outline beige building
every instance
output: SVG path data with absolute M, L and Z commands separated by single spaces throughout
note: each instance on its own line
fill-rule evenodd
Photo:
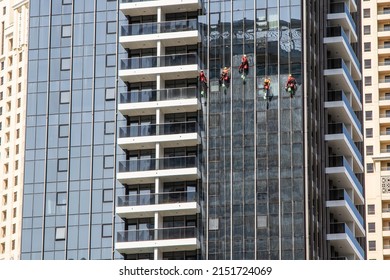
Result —
M 28 19 L 29 13 L 28 0 L 0 0 L 0 117 L 0 220 L 0 259 L 20 259 L 21 228 L 23 187 L 24 148 L 25 128 L 25 115 L 27 72 L 28 36 Z
M 365 135 L 365 161 L 366 167 L 365 174 L 367 246 L 367 259 L 385 259 L 390 260 L 390 1 L 377 0 L 362 1 L 363 27 L 363 72 Z

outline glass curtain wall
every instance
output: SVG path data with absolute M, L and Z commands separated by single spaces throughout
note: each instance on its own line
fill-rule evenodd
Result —
M 208 207 L 209 228 L 208 235 L 208 259 L 305 259 L 304 229 L 303 134 L 302 66 L 301 0 L 242 0 L 220 1 L 210 0 L 209 5 L 209 73 L 210 77 L 209 116 L 209 155 L 208 176 L 209 180 Z M 286 81 L 290 73 L 297 79 L 298 87 L 295 97 L 291 98 L 285 90 Z M 220 87 L 218 81 L 223 67 L 230 67 L 231 82 L 228 87 Z M 243 53 L 247 55 L 249 62 L 249 71 L 244 83 L 238 70 Z M 264 89 L 263 82 L 266 77 L 270 78 L 271 85 L 268 95 Z
M 116 57 L 117 1 L 83 0 L 30 0 L 30 26 L 26 150 L 22 245 L 22 259 L 113 259 L 113 213 L 115 166 L 115 127 Z

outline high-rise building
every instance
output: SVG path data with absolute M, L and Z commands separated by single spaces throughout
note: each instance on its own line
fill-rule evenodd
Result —
M 22 241 L 21 259 L 113 259 L 113 210 L 115 174 L 115 103 L 117 34 L 117 1 L 93 0 L 32 0 L 30 4 L 30 17 L 26 138 Z
M 228 1 L 146 1 L 128 0 L 120 2 L 120 27 L 119 40 L 120 46 L 119 77 L 125 85 L 118 88 L 118 146 L 123 150 L 118 156 L 116 214 L 125 222 L 117 224 L 115 249 L 127 259 L 365 259 L 365 241 L 362 140 L 360 79 L 360 2 L 355 0 L 333 1 L 268 1 L 264 0 Z M 294 96 L 285 89 L 289 74 L 296 79 L 298 86 Z M 208 90 L 202 97 L 199 71 L 204 69 L 208 82 Z M 249 61 L 248 75 L 242 77 L 239 68 L 244 53 Z M 230 83 L 219 80 L 226 66 L 230 69 Z M 271 81 L 269 91 L 265 82 L 268 77 Z
M 31 4 L 27 125 L 27 133 L 26 160 L 22 254 L 23 259 L 96 259 L 100 258 L 137 259 L 365 259 L 365 241 L 361 111 L 360 26 L 360 2 L 353 0 L 330 1 L 272 0 L 203 0 L 39 1 L 33 0 Z M 245 54 L 249 67 L 240 72 L 239 67 Z M 207 79 L 207 88 L 199 81 L 202 69 Z M 290 73 L 296 83 L 296 87 L 288 83 Z M 227 70 L 227 79 L 221 75 Z
M 28 28 L 29 6 L 29 1 L 3 0 L 0 4 L 0 118 L 0 221 L 0 259 L 20 259 L 20 253 L 22 211 L 24 156 L 25 134 L 25 115 L 27 80 Z
M 366 167 L 365 172 L 366 186 L 365 190 L 366 194 L 367 216 L 366 224 L 367 230 L 367 259 L 390 259 L 390 136 L 390 57 L 390 1 L 362 1 L 363 52 L 364 101 L 365 123 L 365 157 Z

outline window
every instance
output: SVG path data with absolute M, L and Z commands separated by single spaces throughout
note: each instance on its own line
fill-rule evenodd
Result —
M 106 88 L 105 95 L 105 97 L 106 101 L 115 100 L 115 88 Z
M 371 76 L 368 76 L 364 77 L 364 82 L 365 86 L 371 86 L 372 84 L 372 77 Z
M 17 214 L 17 208 L 15 208 L 17 207 L 13 208 L 13 218 L 16 218 Z
M 12 227 L 12 234 L 15 234 L 16 232 L 16 224 L 13 224 Z
M 370 25 L 365 25 L 364 28 L 364 35 L 369 35 L 371 32 Z
M 371 59 L 365 59 L 364 62 L 364 68 L 367 69 L 371 69 Z
M 366 128 L 366 137 L 368 138 L 372 138 L 373 136 L 373 128 Z
M 375 223 L 368 223 L 368 231 L 372 233 L 376 232 L 375 231 Z
M 56 198 L 56 204 L 57 206 L 66 205 L 67 195 L 67 193 L 65 192 L 58 192 Z
M 17 129 L 16 132 L 16 138 L 19 139 L 20 137 L 20 129 Z
M 17 186 L 18 184 L 18 176 L 15 176 L 14 179 L 14 186 Z
M 71 25 L 63 25 L 61 28 L 61 34 L 62 38 L 72 37 L 71 36 L 72 32 Z
M 6 234 L 6 227 L 4 227 L 6 226 L 2 227 L 1 233 L 1 237 L 3 237 L 4 238 Z
M 23 58 L 23 53 L 19 53 L 19 62 L 22 62 Z
M 20 83 L 18 83 L 18 92 L 21 92 L 22 90 L 22 84 Z
M 70 70 L 71 64 L 71 59 L 69 58 L 62 58 L 61 61 L 61 69 L 62 71 L 66 70 Z
M 364 18 L 370 18 L 370 9 L 368 8 L 363 10 L 363 14 Z
M 371 112 L 373 111 L 366 111 L 365 114 L 366 121 L 372 120 L 373 113 Z
M 103 202 L 112 202 L 113 200 L 113 190 L 109 189 L 103 189 Z
M 365 103 L 372 103 L 372 94 L 370 93 L 366 93 L 365 96 Z
M 104 123 L 104 132 L 106 135 L 113 134 L 114 134 L 115 130 L 115 123 L 111 121 L 108 121 Z
M 376 249 L 376 241 L 369 241 L 369 251 L 375 251 Z
M 17 101 L 17 108 L 20 108 L 21 106 L 21 99 L 20 97 Z
M 366 146 L 366 155 L 373 155 L 373 146 Z
M 67 170 L 67 164 L 68 160 L 65 158 L 61 159 L 58 159 L 57 167 L 57 171 L 60 172 L 66 172 Z
M 368 207 L 367 210 L 368 214 L 372 215 L 375 214 L 375 205 L 373 204 L 371 204 L 366 207 Z
M 16 202 L 17 200 L 17 192 L 14 192 L 13 197 L 13 201 Z
M 66 124 L 64 125 L 59 125 L 58 132 L 58 137 L 61 138 L 67 138 L 68 136 L 68 125 Z
M 65 227 L 57 227 L 55 233 L 55 239 L 56 241 L 61 240 L 65 240 L 66 232 Z
M 104 168 L 106 169 L 113 168 L 114 166 L 114 156 L 104 156 Z
M 72 4 L 72 0 L 62 0 L 62 4 L 64 5 L 68 5 Z
M 64 104 L 69 103 L 70 92 L 68 91 L 61 91 L 60 94 L 60 104 Z
M 116 23 L 117 25 L 116 21 L 110 21 L 106 23 L 106 33 L 109 34 L 115 34 L 116 32 Z
M 112 55 L 106 55 L 106 67 L 115 67 L 116 65 L 116 55 L 114 54 L 110 54 Z
M 373 163 L 367 163 L 366 168 L 367 173 L 373 173 L 374 169 L 373 171 Z
M 112 237 L 112 225 L 110 224 L 103 224 L 102 227 L 102 235 L 103 239 L 105 237 Z
M 18 70 L 18 77 L 21 77 L 23 72 L 22 69 L 22 68 L 21 66 Z
M 364 45 L 364 51 L 366 52 L 370 52 L 371 50 L 371 42 L 365 42 Z

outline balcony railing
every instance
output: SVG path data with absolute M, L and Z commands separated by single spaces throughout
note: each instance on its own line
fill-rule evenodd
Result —
M 390 226 L 385 226 L 381 229 L 384 231 L 390 231 Z
M 379 46 L 378 44 L 378 49 L 390 49 L 390 44 L 380 44 Z
M 382 213 L 390 213 L 390 208 L 382 208 Z
M 120 103 L 129 103 L 148 102 L 185 99 L 197 98 L 198 94 L 198 91 L 196 87 L 188 87 L 186 88 L 176 88 L 157 90 L 150 89 L 137 91 L 127 92 L 120 94 Z
M 346 191 L 342 189 L 339 189 L 335 190 L 330 190 L 329 193 L 329 199 L 332 200 L 345 200 L 350 207 L 360 223 L 364 228 L 364 220 L 362 216 L 356 207 L 356 206 L 352 201 L 352 200 Z
M 173 192 L 161 193 L 155 194 L 157 193 L 141 194 L 121 196 L 118 197 L 118 207 L 129 206 L 135 206 L 148 205 L 161 204 L 178 203 L 182 203 L 193 202 L 197 201 L 197 192 L 191 192 L 188 191 L 184 192 Z
M 330 123 L 332 124 L 328 124 L 328 133 L 331 134 L 344 134 L 347 138 L 352 147 L 352 148 L 359 159 L 361 163 L 362 161 L 362 156 L 360 152 L 352 138 L 349 131 L 348 130 L 343 123 Z
M 198 166 L 198 160 L 196 156 L 185 156 L 181 157 L 172 157 L 153 159 L 143 159 L 131 160 L 123 161 L 119 162 L 119 172 L 135 172 L 157 170 L 171 169 L 188 168 L 193 168 Z
M 125 25 L 121 27 L 121 36 L 145 35 L 149 34 L 166 33 L 174 32 L 189 31 L 198 30 L 198 24 L 197 19 L 190 19 L 188 20 L 182 20 L 162 22 L 140 23 L 135 24 Z
M 390 10 L 378 10 L 377 13 L 379 15 L 383 15 L 390 14 Z
M 390 171 L 390 166 L 382 166 L 381 169 L 381 171 Z
M 171 227 L 173 228 L 149 229 L 135 230 L 119 231 L 117 234 L 117 242 L 133 242 L 155 240 L 180 239 L 189 238 L 196 238 L 196 227 Z
M 179 54 L 160 56 L 152 56 L 136 57 L 124 59 L 121 60 L 121 70 L 147 68 L 160 67 L 179 66 L 193 64 L 199 64 L 199 56 L 195 53 L 191 53 L 189 54 Z
M 342 2 L 337 2 L 339 3 L 332 3 L 330 6 L 330 12 L 331 14 L 338 13 L 345 13 L 350 21 L 354 30 L 356 31 L 356 24 L 353 19 L 351 15 L 350 11 L 346 3 Z
M 359 69 L 360 69 L 360 63 L 356 55 L 354 50 L 351 45 L 348 37 L 344 30 L 341 26 L 337 26 L 333 27 L 328 27 L 327 30 L 327 37 L 342 37 L 346 43 L 347 47 L 351 54 L 354 61 Z
M 365 257 L 364 251 L 362 247 L 359 243 L 354 235 L 346 223 L 332 223 L 334 224 L 330 224 L 330 233 L 333 234 L 345 233 L 351 240 L 363 258 Z
M 355 185 L 361 194 L 363 194 L 363 189 L 361 184 L 356 175 L 353 171 L 352 168 L 344 156 L 330 156 L 329 159 L 329 167 L 345 167 L 347 171 L 352 179 L 354 181 Z
M 327 69 L 338 69 L 342 68 L 346 74 L 351 85 L 352 85 L 353 89 L 356 94 L 358 98 L 358 100 L 362 100 L 361 99 L 360 93 L 350 73 L 350 71 L 343 59 L 339 58 L 336 58 L 332 59 L 328 59 L 327 64 Z
M 383 95 L 379 97 L 379 100 L 390 100 L 390 95 Z M 390 66 L 390 63 L 389 64 Z
M 199 131 L 197 122 L 193 121 L 193 122 L 168 123 L 162 124 L 151 124 L 141 125 L 122 127 L 119 130 L 119 138 L 128 137 L 152 136 L 159 135 L 181 134 L 183 133 L 194 133 Z
M 379 83 L 390 83 L 390 78 L 380 78 L 379 81 Z
M 344 101 L 347 107 L 359 130 L 360 132 L 361 130 L 361 123 L 358 118 L 356 114 L 350 104 L 350 101 L 342 90 L 338 90 L 340 91 L 329 91 L 328 94 L 328 100 L 326 100 L 331 102 L 336 101 Z

